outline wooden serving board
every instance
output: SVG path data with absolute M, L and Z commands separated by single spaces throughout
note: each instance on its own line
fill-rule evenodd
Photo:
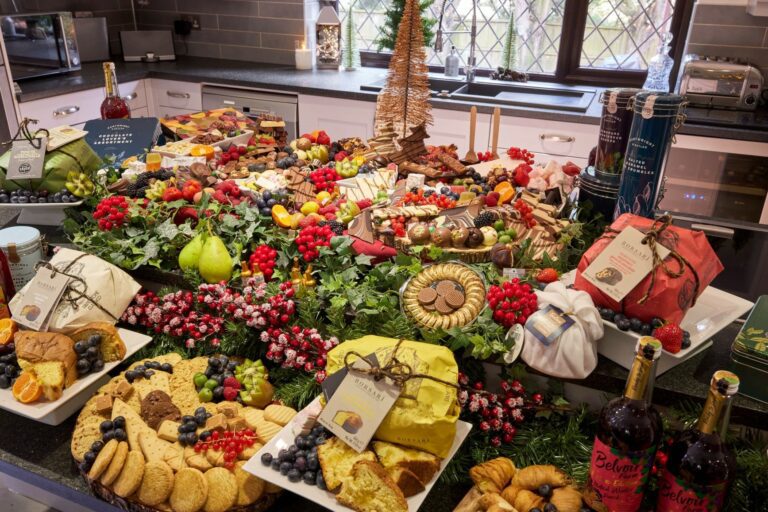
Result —
M 473 165 L 470 166 L 477 171 L 480 175 L 485 176 L 493 169 L 500 166 L 508 169 L 509 170 L 513 170 L 520 164 L 525 162 L 521 160 L 514 160 L 510 158 L 505 154 L 498 159 Z

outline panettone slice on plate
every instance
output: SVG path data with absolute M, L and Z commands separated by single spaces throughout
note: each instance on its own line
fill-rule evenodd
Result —
M 337 489 L 347 477 L 351 474 L 352 468 L 356 462 L 365 460 L 375 462 L 376 458 L 374 452 L 367 450 L 359 453 L 338 438 L 334 436 L 318 447 L 318 457 L 325 482 L 329 490 L 333 491 Z
M 98 336 L 100 351 L 104 362 L 120 361 L 126 356 L 126 347 L 117 330 L 113 325 L 107 322 L 91 322 L 69 334 L 73 341 L 75 342 L 88 340 L 91 336 Z
M 355 463 L 351 471 L 351 477 L 344 480 L 341 490 L 337 497 L 338 502 L 359 512 L 379 511 L 396 512 L 408 512 L 408 504 L 401 490 L 393 481 L 387 472 L 378 462 L 374 462 L 362 460 Z
M 381 441 L 373 441 L 372 447 L 382 465 L 388 470 L 393 468 L 400 467 L 407 469 L 412 473 L 425 485 L 430 482 L 440 468 L 441 459 L 433 454 L 419 450 L 405 447 L 392 443 Z

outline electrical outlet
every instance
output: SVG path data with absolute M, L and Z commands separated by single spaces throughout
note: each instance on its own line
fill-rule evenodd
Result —
M 197 30 L 201 29 L 200 20 L 199 16 L 197 15 L 184 15 L 183 14 L 182 19 L 191 23 L 191 28 Z

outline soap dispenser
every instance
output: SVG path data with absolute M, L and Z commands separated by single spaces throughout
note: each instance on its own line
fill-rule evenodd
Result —
M 455 46 L 452 46 L 450 53 L 446 58 L 445 63 L 445 73 L 444 73 L 446 77 L 458 77 L 459 74 L 460 60 L 457 54 Z

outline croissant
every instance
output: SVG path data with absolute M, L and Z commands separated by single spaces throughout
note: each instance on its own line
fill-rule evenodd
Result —
M 485 493 L 491 492 L 499 494 L 509 482 L 515 474 L 516 470 L 514 464 L 510 459 L 504 457 L 501 457 L 484 462 L 470 469 L 470 476 L 479 489 Z
M 507 503 L 503 504 L 497 504 L 493 505 L 486 510 L 486 512 L 518 512 L 516 509 Z
M 540 486 L 544 484 L 548 484 L 554 488 L 566 486 L 571 483 L 570 479 L 566 474 L 556 467 L 552 465 L 531 465 L 517 471 L 512 480 L 511 485 L 529 490 L 536 490 Z
M 509 485 L 502 491 L 501 495 L 506 501 L 510 503 L 514 503 L 516 495 L 522 489 L 513 485 Z
M 514 509 L 511 504 L 504 499 L 497 493 L 490 492 L 483 495 L 478 502 L 482 509 L 487 511 L 494 507 L 501 510 L 512 511 Z
M 582 497 L 580 492 L 572 487 L 568 486 L 554 489 L 549 502 L 556 506 L 559 512 L 578 512 L 582 506 Z
M 522 488 L 516 495 L 514 503 L 514 507 L 520 512 L 528 512 L 534 508 L 542 509 L 545 503 L 545 499 L 531 491 Z

